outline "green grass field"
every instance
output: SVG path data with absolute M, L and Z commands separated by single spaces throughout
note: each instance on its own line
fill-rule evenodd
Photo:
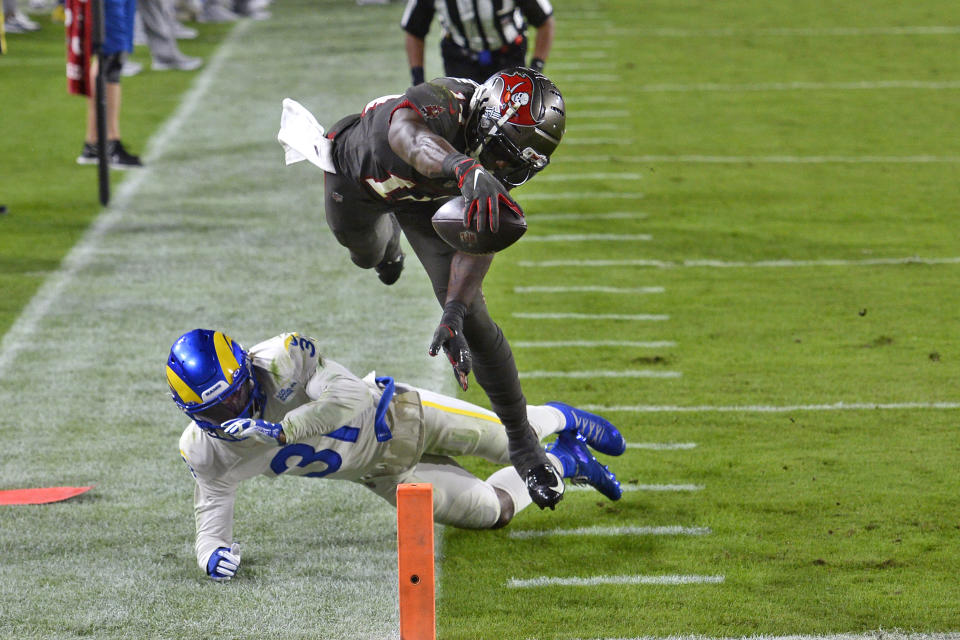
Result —
M 497 258 L 484 288 L 490 309 L 512 342 L 530 403 L 560 399 L 604 413 L 622 428 L 631 446 L 621 458 L 604 458 L 627 488 L 619 503 L 573 488 L 555 511 L 524 510 L 506 530 L 473 532 L 438 527 L 438 638 L 491 640 L 860 635 L 952 640 L 960 637 L 957 392 L 960 375 L 957 212 L 960 208 L 960 11 L 952 2 L 645 2 L 555 3 L 558 37 L 546 70 L 568 99 L 567 134 L 548 171 L 515 193 L 528 215 L 528 235 Z M 123 139 L 149 163 L 143 173 L 117 174 L 111 207 L 97 206 L 94 170 L 73 164 L 82 136 L 84 102 L 64 92 L 61 28 L 7 38 L 10 55 L 0 59 L 6 151 L 0 165 L 0 286 L 1 488 L 96 484 L 86 495 L 57 505 L 0 508 L 0 638 L 397 638 L 395 512 L 363 488 L 334 482 L 252 481 L 239 492 L 235 533 L 244 553 L 241 575 L 227 584 L 212 584 L 193 562 L 192 480 L 175 450 L 184 421 L 167 397 L 162 365 L 172 340 L 195 326 L 221 328 L 247 346 L 287 329 L 315 336 L 327 354 L 362 374 L 371 369 L 452 394 L 456 388 L 445 364 L 424 354 L 439 313 L 424 274 L 415 261 L 391 290 L 352 265 L 323 222 L 321 176 L 309 166 L 284 167 L 276 135 L 282 97 L 297 98 L 327 125 L 379 95 L 402 92 L 407 82 L 397 4 L 360 7 L 347 0 L 279 0 L 269 21 L 201 27 L 201 38 L 182 47 L 208 64 L 191 74 L 149 72 L 124 80 Z M 439 74 L 436 33 L 430 33 L 428 74 Z M 495 467 L 464 460 L 481 477 Z M 485 404 L 475 384 L 464 397 Z

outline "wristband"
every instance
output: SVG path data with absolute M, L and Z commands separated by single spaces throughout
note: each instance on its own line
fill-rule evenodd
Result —
M 546 62 L 542 59 L 537 57 L 531 59 L 530 67 L 536 71 L 542 73 Z
M 415 66 L 410 68 L 412 79 L 412 84 L 415 86 L 421 84 L 425 82 L 425 74 L 423 66 Z
M 459 177 L 456 173 L 456 167 L 465 160 L 471 160 L 471 157 L 459 152 L 455 151 L 450 153 L 443 159 L 441 167 L 442 175 L 459 179 Z

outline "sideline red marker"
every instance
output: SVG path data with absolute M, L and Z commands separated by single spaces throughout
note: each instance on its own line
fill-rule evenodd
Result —
M 15 505 L 44 504 L 63 501 L 89 491 L 94 486 L 84 487 L 57 487 L 7 490 L 0 490 L 0 505 Z
M 428 483 L 410 483 L 397 485 L 397 514 L 400 640 L 436 640 L 435 613 L 434 536 L 432 485 Z

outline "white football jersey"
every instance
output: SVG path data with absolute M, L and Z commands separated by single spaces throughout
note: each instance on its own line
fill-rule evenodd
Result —
M 244 480 L 260 475 L 276 477 L 282 474 L 319 478 L 342 479 L 371 484 L 378 478 L 400 475 L 410 470 L 420 458 L 424 445 L 423 412 L 416 390 L 398 388 L 385 416 L 393 437 L 383 442 L 377 441 L 374 426 L 376 412 L 382 393 L 372 373 L 362 380 L 338 363 L 322 357 L 312 340 L 294 333 L 285 333 L 256 345 L 249 352 L 253 366 L 253 373 L 265 396 L 261 418 L 282 425 L 288 442 L 284 445 L 261 443 L 251 438 L 238 442 L 220 440 L 205 433 L 192 421 L 180 437 L 180 451 L 195 479 L 196 550 L 198 563 L 203 570 L 211 553 L 219 547 L 229 547 L 232 540 L 233 507 L 237 487 Z

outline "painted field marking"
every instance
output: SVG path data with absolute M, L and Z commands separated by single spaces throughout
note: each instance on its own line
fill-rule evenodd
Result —
M 676 346 L 676 343 L 671 341 L 650 341 L 646 342 L 640 341 L 586 341 L 572 340 L 570 341 L 520 341 L 511 343 L 514 348 L 592 348 L 615 347 L 640 348 L 666 348 Z
M 751 29 L 723 28 L 707 29 L 655 28 L 624 29 L 616 27 L 611 24 L 608 29 L 595 32 L 599 36 L 610 34 L 620 34 L 636 36 L 643 36 L 689 38 L 714 37 L 734 37 L 746 35 L 781 36 L 803 36 L 826 37 L 840 36 L 911 35 L 951 35 L 960 34 L 960 26 L 953 25 L 857 27 L 778 27 Z M 581 29 L 576 32 L 579 37 L 593 32 Z M 582 40 L 584 44 L 593 40 Z
M 606 122 L 595 122 L 591 123 L 575 123 L 571 128 L 578 132 L 587 131 L 615 131 L 623 129 L 624 125 L 622 124 Z M 568 125 L 568 132 L 572 126 Z
M 594 526 L 569 529 L 535 530 L 513 530 L 508 533 L 508 537 L 514 539 L 524 539 L 559 536 L 702 536 L 711 534 L 712 530 L 707 527 L 687 527 L 675 525 L 673 526 L 632 526 L 610 527 Z
M 528 243 L 535 242 L 541 243 L 552 242 L 586 242 L 603 241 L 626 242 L 643 242 L 652 240 L 652 235 L 648 234 L 620 234 L 598 233 L 589 233 L 585 234 L 561 234 L 539 235 L 527 236 L 524 241 Z
M 689 450 L 697 447 L 697 443 L 688 442 L 686 443 L 629 443 L 625 446 L 629 449 L 660 450 Z
M 960 163 L 960 156 L 915 155 L 911 156 L 851 156 L 829 155 L 807 156 L 778 155 L 762 156 L 723 156 L 690 154 L 680 155 L 660 155 L 618 156 L 602 155 L 571 156 L 570 160 L 579 163 L 609 162 L 650 163 L 729 164 L 911 164 Z M 565 161 L 561 159 L 561 164 Z
M 563 144 L 570 146 L 603 145 L 619 145 L 624 146 L 628 145 L 633 146 L 636 142 L 634 138 L 628 137 L 600 137 L 580 138 L 572 137 L 563 139 Z
M 643 575 L 622 575 L 618 576 L 601 576 L 579 577 L 541 577 L 529 579 L 510 578 L 505 585 L 511 588 L 521 588 L 559 586 L 588 586 L 611 585 L 675 585 L 698 584 L 722 584 L 726 578 L 722 575 L 661 575 L 657 576 Z
M 552 214 L 538 213 L 531 214 L 536 221 L 545 220 L 594 220 L 617 219 L 645 219 L 649 217 L 647 213 L 633 212 L 611 212 L 609 213 L 556 213 Z
M 863 90 L 907 89 L 930 90 L 953 90 L 960 89 L 960 81 L 882 80 L 878 81 L 814 82 L 803 81 L 760 83 L 692 83 L 688 84 L 672 83 L 641 85 L 631 86 L 632 90 L 645 93 L 678 92 L 752 92 L 775 91 L 823 91 L 835 90 L 840 91 Z M 604 77 L 600 76 L 592 78 L 588 75 L 578 77 L 578 82 L 584 83 L 609 81 Z
M 632 172 L 597 172 L 593 173 L 579 173 L 575 174 L 561 173 L 551 173 L 538 176 L 538 183 L 549 182 L 563 182 L 575 180 L 639 180 L 643 178 L 643 174 Z
M 605 56 L 588 61 L 560 63 L 551 63 L 551 73 L 560 72 L 570 72 L 589 71 L 598 69 L 609 70 L 609 64 Z
M 780 413 L 802 411 L 862 411 L 885 410 L 911 410 L 915 409 L 934 410 L 953 410 L 960 409 L 960 402 L 952 402 L 856 403 L 837 402 L 829 404 L 787 405 L 780 406 L 770 405 L 707 405 L 691 406 L 669 405 L 582 405 L 583 410 L 603 412 L 733 412 Z
M 661 286 L 629 287 L 621 287 L 599 286 L 587 285 L 589 286 L 526 286 L 514 287 L 514 293 L 569 293 L 588 292 L 622 294 L 648 294 L 663 293 L 666 289 Z
M 638 321 L 665 321 L 669 320 L 669 315 L 663 314 L 594 314 L 571 312 L 513 312 L 512 316 L 516 318 L 525 319 L 563 319 L 586 320 L 615 320 Z
M 152 175 L 150 164 L 163 154 L 180 129 L 201 105 L 225 62 L 234 56 L 234 44 L 241 41 L 251 22 L 240 21 L 227 35 L 186 93 L 179 105 L 155 135 L 148 141 L 146 151 L 143 155 L 146 167 L 127 176 L 117 189 L 110 205 L 102 210 L 91 225 L 33 297 L 0 341 L 0 379 L 24 346 L 34 343 L 32 337 L 41 321 L 61 297 L 61 293 L 94 258 L 104 237 L 117 225 L 145 180 Z
M 666 269 L 679 268 L 776 268 L 874 266 L 907 265 L 941 265 L 960 264 L 960 257 L 924 258 L 914 256 L 902 258 L 885 258 L 854 260 L 831 259 L 809 260 L 775 260 L 748 262 L 736 261 L 702 260 L 667 261 L 637 259 L 615 260 L 557 260 L 535 261 L 517 261 L 517 265 L 523 267 L 562 267 L 566 266 L 581 267 L 646 267 Z
M 625 109 L 621 110 L 603 110 L 581 111 L 574 111 L 569 114 L 571 119 L 575 121 L 588 118 L 593 119 L 602 119 L 627 117 L 631 115 L 630 111 Z
M 842 633 L 822 635 L 798 635 L 776 636 L 762 634 L 749 636 L 718 638 L 711 638 L 700 635 L 679 635 L 657 638 L 647 637 L 630 639 L 634 640 L 960 640 L 960 632 L 913 632 L 909 633 L 895 630 L 880 629 L 864 633 Z M 594 640 L 626 640 L 610 638 L 606 639 L 598 638 Z
M 569 378 L 580 379 L 603 378 L 678 378 L 682 376 L 682 372 L 672 371 L 632 370 L 620 370 L 616 371 L 606 370 L 571 371 L 552 371 L 537 370 L 533 371 L 523 371 L 518 374 L 521 379 L 547 378 Z
M 612 198 L 617 199 L 640 199 L 645 197 L 643 193 L 637 192 L 588 191 L 583 191 L 579 192 L 560 192 L 546 193 L 524 194 L 519 197 L 525 201 L 534 200 L 582 199 L 587 199 L 591 200 Z
M 597 92 L 592 91 L 590 95 L 574 97 L 564 95 L 569 98 L 566 103 L 575 103 L 579 105 L 594 104 L 599 104 L 605 106 L 615 104 L 627 104 L 632 101 L 628 96 L 620 95 L 614 96 L 598 94 Z
M 693 492 L 705 490 L 705 485 L 685 484 L 622 484 L 621 488 L 623 492 Z M 566 488 L 566 491 L 580 492 L 581 491 L 596 491 L 592 487 L 584 485 L 571 485 Z

